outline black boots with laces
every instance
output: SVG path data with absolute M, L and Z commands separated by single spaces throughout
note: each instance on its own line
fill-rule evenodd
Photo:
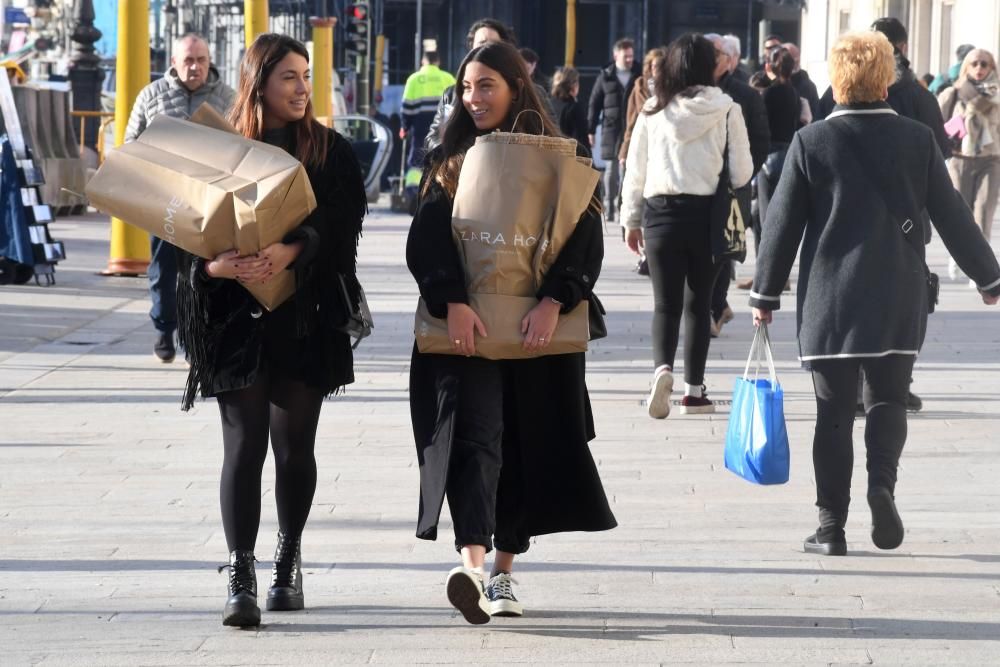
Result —
M 272 572 L 271 582 L 267 598 L 266 607 L 268 611 L 296 611 L 304 609 L 304 599 L 301 566 L 301 536 L 292 537 L 279 531 Z
M 261 613 L 257 603 L 257 585 L 255 569 L 255 558 L 252 551 L 236 550 L 230 553 L 230 564 L 219 568 L 220 574 L 223 569 L 229 568 L 228 596 L 223 615 L 223 626 L 248 627 L 260 625 Z

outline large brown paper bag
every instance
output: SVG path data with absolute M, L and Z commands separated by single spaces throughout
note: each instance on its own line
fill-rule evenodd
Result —
M 233 248 L 246 256 L 282 239 L 316 208 L 316 201 L 304 167 L 283 149 L 242 137 L 212 108 L 204 104 L 188 122 L 160 114 L 137 139 L 108 153 L 102 166 L 88 184 L 85 191 L 93 206 L 207 260 Z M 264 284 L 245 286 L 266 309 L 273 310 L 295 292 L 294 274 L 285 270 Z
M 536 292 L 590 202 L 600 176 L 587 159 L 577 158 L 575 140 L 498 132 L 480 137 L 465 156 L 453 206 L 452 229 L 465 271 L 470 304 L 487 326 L 488 338 L 476 337 L 477 356 L 499 360 L 586 351 L 589 334 L 588 305 L 584 303 L 561 317 L 553 340 L 541 352 L 527 353 L 522 349 L 521 320 L 537 302 Z M 458 354 L 447 335 L 446 320 L 431 318 L 425 304 L 420 302 L 415 320 L 415 334 L 420 352 Z
M 520 332 L 520 325 L 515 329 L 508 325 L 515 320 L 519 323 L 538 302 L 537 298 L 491 294 L 474 294 L 470 295 L 470 306 L 481 318 L 488 334 L 485 338 L 475 333 L 476 356 L 488 359 L 522 359 L 587 351 L 589 334 L 589 305 L 586 299 L 570 312 L 560 316 L 556 329 L 547 347 L 532 352 L 523 349 L 524 336 Z M 447 320 L 431 316 L 424 301 L 420 300 L 418 304 L 416 335 L 418 350 L 423 353 L 436 354 L 459 354 L 448 335 Z

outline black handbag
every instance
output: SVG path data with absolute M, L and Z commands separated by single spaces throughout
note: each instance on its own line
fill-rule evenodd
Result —
M 592 291 L 588 298 L 589 338 L 590 341 L 598 340 L 607 337 L 608 333 L 605 319 L 606 311 L 602 303 L 596 295 Z
M 918 256 L 924 268 L 924 277 L 927 299 L 927 313 L 934 313 L 939 300 L 940 284 L 939 276 L 935 273 L 931 272 L 921 251 L 925 241 L 926 234 L 913 219 L 920 220 L 902 213 L 897 213 L 885 194 L 891 192 L 881 173 L 871 169 L 864 160 L 858 159 L 869 180 L 878 185 L 877 190 L 884 203 L 890 217 L 903 233 L 908 244 Z M 856 155 L 866 155 L 864 148 L 856 138 L 852 131 L 831 122 L 830 126 L 850 143 Z M 916 229 L 921 233 L 910 233 Z
M 342 310 L 337 321 L 343 323 L 336 327 L 337 330 L 348 335 L 353 340 L 352 349 L 357 349 L 363 339 L 371 335 L 374 325 L 372 315 L 363 288 L 354 278 L 358 295 L 357 299 L 351 298 L 347 283 L 347 277 L 341 273 L 336 273 L 339 298 L 339 306 Z
M 710 211 L 710 221 L 713 257 L 717 263 L 732 260 L 742 263 L 745 259 L 747 250 L 746 239 L 746 230 L 751 214 L 751 189 L 749 183 L 739 188 L 734 188 L 729 170 L 729 159 L 728 150 L 729 144 L 728 121 L 729 117 L 727 112 L 726 123 L 726 139 L 723 152 L 723 163 Z

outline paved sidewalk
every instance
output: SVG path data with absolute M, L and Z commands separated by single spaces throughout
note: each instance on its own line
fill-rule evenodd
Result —
M 914 387 L 925 399 L 925 411 L 913 417 L 897 493 L 908 536 L 899 551 L 880 554 L 868 540 L 862 455 L 857 460 L 854 510 L 848 525 L 849 558 L 822 558 L 801 553 L 801 541 L 815 526 L 810 448 L 814 409 L 809 378 L 795 361 L 793 312 L 781 311 L 773 328 L 793 453 L 791 482 L 781 487 L 756 488 L 723 469 L 721 452 L 728 408 L 713 416 L 648 419 L 642 404 L 649 379 L 651 290 L 609 228 L 606 266 L 597 290 L 610 312 L 608 338 L 592 346 L 588 375 L 599 435 L 592 447 L 621 527 L 611 532 L 540 537 L 517 566 L 518 593 L 528 611 L 523 619 L 498 619 L 482 627 L 468 626 L 448 607 L 443 578 L 455 560 L 447 521 L 437 544 L 414 539 L 418 481 L 406 392 L 415 290 L 401 259 L 408 219 L 374 208 L 361 248 L 362 277 L 377 318 L 376 334 L 359 349 L 356 386 L 324 407 L 319 436 L 320 483 L 304 545 L 307 612 L 266 614 L 260 629 L 241 631 L 220 626 L 226 578 L 214 570 L 227 559 L 217 502 L 221 446 L 216 405 L 202 402 L 188 415 L 178 411 L 186 364 L 155 361 L 144 280 L 94 276 L 106 263 L 107 224 L 98 217 L 60 219 L 51 230 L 66 243 L 70 259 L 58 267 L 56 287 L 0 287 L 0 665 L 161 665 L 391 663 L 554 663 L 1000 664 L 1000 309 L 988 310 L 965 284 L 945 279 L 940 313 L 934 316 Z M 713 398 L 726 399 L 744 364 L 752 332 L 743 294 L 733 293 L 740 315 L 712 345 L 708 383 Z M 266 467 L 258 579 L 266 587 L 276 527 L 271 464 Z M 937 240 L 931 247 L 932 267 L 944 273 L 945 253 Z M 859 455 L 864 427 L 856 425 Z

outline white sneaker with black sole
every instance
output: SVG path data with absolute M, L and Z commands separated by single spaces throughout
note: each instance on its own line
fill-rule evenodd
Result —
M 488 623 L 491 617 L 491 605 L 485 594 L 481 573 L 459 566 L 449 572 L 446 586 L 448 601 L 460 612 L 469 624 L 483 624 Z
M 490 603 L 492 616 L 505 617 L 523 617 L 523 606 L 514 595 L 512 585 L 514 581 L 509 573 L 500 573 L 490 578 L 486 588 L 486 596 Z
M 670 399 L 674 383 L 674 379 L 670 370 L 661 370 L 655 374 L 653 381 L 651 390 L 647 402 L 647 408 L 649 416 L 655 419 L 663 419 L 669 416 L 670 412 Z

